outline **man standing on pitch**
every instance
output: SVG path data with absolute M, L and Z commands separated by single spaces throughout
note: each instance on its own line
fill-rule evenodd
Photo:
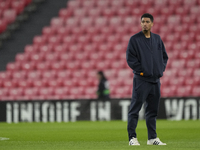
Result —
M 160 96 L 160 77 L 162 77 L 166 67 L 168 58 L 164 45 L 159 35 L 155 34 L 151 32 L 151 28 L 153 25 L 153 15 L 146 13 L 141 16 L 141 21 L 142 31 L 134 35 L 130 38 L 126 53 L 126 59 L 129 66 L 133 71 L 134 75 L 132 96 L 129 113 L 128 114 L 128 125 L 129 145 L 140 145 L 137 139 L 136 134 L 136 129 L 138 121 L 138 115 L 143 103 L 145 102 L 145 109 L 146 122 L 148 133 L 148 138 L 147 145 L 166 145 L 166 143 L 162 143 L 157 136 L 156 129 L 156 119 L 158 111 Z

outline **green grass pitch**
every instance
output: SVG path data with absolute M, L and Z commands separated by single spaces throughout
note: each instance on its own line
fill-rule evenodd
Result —
M 139 141 L 141 145 L 139 146 L 128 146 L 128 139 L 126 127 L 127 127 L 127 122 L 117 121 L 103 122 L 105 121 L 100 122 L 80 121 L 76 122 L 62 123 L 22 123 L 14 124 L 0 123 L 0 137 L 4 137 L 11 138 L 8 140 L 0 140 L 0 150 L 97 150 L 127 150 L 131 149 L 144 150 L 200 150 L 200 120 L 192 121 L 175 121 L 157 120 L 157 130 L 158 136 L 162 141 L 168 144 L 165 146 L 149 146 L 146 144 L 147 140 L 147 133 L 145 121 L 140 120 L 138 124 L 137 132 Z

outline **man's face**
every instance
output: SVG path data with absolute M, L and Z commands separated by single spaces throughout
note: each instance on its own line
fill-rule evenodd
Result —
M 152 25 L 153 27 L 153 22 L 149 19 L 151 18 L 144 18 L 146 17 L 142 18 L 141 22 L 142 30 L 146 32 L 151 30 Z

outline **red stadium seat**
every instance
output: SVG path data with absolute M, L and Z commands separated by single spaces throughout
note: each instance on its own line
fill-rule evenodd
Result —
M 138 25 L 139 23 L 138 18 L 133 16 L 126 16 L 123 20 L 123 24 L 129 27 L 133 25 Z
M 7 96 L 8 96 L 8 93 L 10 89 L 8 88 L 1 88 L 0 91 L 0 100 L 2 100 L 2 97 Z
M 116 11 L 116 15 L 121 16 L 119 17 L 124 17 L 132 15 L 131 14 L 131 8 L 123 7 L 119 7 L 117 13 Z
M 22 80 L 26 79 L 27 72 L 25 71 L 17 71 L 12 73 L 12 78 L 15 79 L 20 79 L 18 80 L 24 79 Z
M 131 90 L 133 86 L 133 74 L 132 72 L 132 76 L 123 81 L 122 81 L 124 86 L 128 86 Z
M 84 91 L 84 88 L 82 87 L 73 87 L 69 89 L 69 90 L 70 95 L 79 96 L 77 95 L 83 95 Z M 78 98 L 80 97 L 76 97 Z
M 48 53 L 48 52 L 52 52 L 53 50 L 53 45 L 51 44 L 44 44 L 46 45 L 42 45 L 38 48 L 39 52 Z
M 104 54 L 100 52 L 95 52 L 93 53 L 92 53 L 89 55 L 89 59 L 92 60 L 97 61 L 101 61 L 104 56 Z
M 54 48 L 56 44 L 57 45 L 61 44 L 62 40 L 62 37 L 59 35 L 55 35 L 53 36 L 49 36 L 47 40 L 47 44 L 48 43 L 54 46 Z
M 64 18 L 56 17 L 55 17 L 51 19 L 50 25 L 53 27 L 54 27 L 58 28 L 63 26 L 64 24 Z
M 54 35 L 56 32 L 56 28 L 49 26 L 45 26 L 44 28 L 43 26 L 42 33 L 43 35 L 49 37 L 47 36 Z
M 35 79 L 36 80 L 41 78 L 41 71 L 35 70 L 37 71 L 31 70 L 30 69 L 27 73 L 27 78 L 30 79 Z
M 60 55 L 59 53 L 55 53 L 51 52 L 53 53 L 48 53 L 44 55 L 44 61 L 45 61 L 49 62 L 47 61 L 52 62 L 55 61 L 53 62 L 59 61 Z
M 11 4 L 7 1 L 3 1 L 1 2 L 0 3 L 0 10 L 4 11 L 8 9 L 9 9 L 10 5 Z
M 33 86 L 33 82 L 35 81 L 31 80 L 27 80 L 22 79 L 18 80 L 18 87 L 25 88 L 29 88 Z
M 110 6 L 110 1 L 97 1 L 96 4 L 97 7 L 100 8 L 105 8 Z
M 121 37 L 121 35 L 119 34 L 114 34 L 106 37 L 108 38 L 106 39 L 107 43 L 109 43 L 113 45 L 115 45 L 119 43 L 120 43 Z
M 98 81 L 97 78 L 95 78 L 91 75 L 92 77 L 89 77 L 89 75 L 88 76 L 89 78 L 87 78 L 87 82 L 89 87 L 97 87 L 98 86 Z M 96 74 L 95 74 L 96 75 Z M 96 76 L 95 76 L 96 77 Z
M 108 69 L 111 68 L 110 65 L 110 61 L 108 60 L 106 61 L 97 61 L 95 65 L 95 69 L 98 70 L 102 70 L 103 71 Z
M 194 58 L 195 54 L 196 53 L 192 50 L 186 50 L 188 51 L 183 51 L 180 53 L 179 54 L 179 58 L 181 59 L 190 60 Z
M 44 61 L 45 53 L 32 53 L 34 54 L 29 54 L 29 56 L 30 58 L 29 57 L 30 61 L 38 63 Z
M 16 10 L 17 15 L 19 15 L 24 9 L 25 5 L 25 1 L 21 0 L 22 1 L 12 1 L 11 6 L 12 9 Z
M 89 16 L 95 18 L 101 16 L 102 12 L 102 9 L 97 7 L 95 8 L 91 8 L 87 10 L 88 17 Z M 92 2 L 91 0 L 90 3 Z
M 4 32 L 5 31 L 7 27 L 7 23 L 6 20 L 0 19 L 0 33 Z
M 192 96 L 199 97 L 200 95 L 200 91 L 199 93 L 200 89 L 200 86 L 198 85 L 196 86 L 194 86 L 191 93 L 192 93 Z
M 177 59 L 179 60 L 174 60 L 171 64 L 171 68 L 184 68 L 185 66 L 186 61 L 183 59 Z
M 66 65 L 64 61 L 53 61 L 52 63 L 51 61 L 51 66 L 50 66 L 52 70 L 58 71 L 59 70 L 64 70 L 65 69 L 65 65 Z
M 117 87 L 114 92 L 111 96 L 111 97 L 116 98 L 124 98 L 122 97 L 126 98 L 130 98 L 131 96 L 130 92 L 129 93 L 129 89 L 131 91 L 132 90 L 127 87 Z
M 169 41 L 174 42 L 178 42 L 179 41 L 180 35 L 179 33 L 176 33 L 172 34 L 167 34 L 166 36 L 166 40 Z
M 41 88 L 38 90 L 38 94 L 45 97 L 46 98 L 53 95 L 53 88 L 51 87 L 47 87 L 45 88 Z
M 174 97 L 175 96 L 175 92 L 177 88 L 176 86 L 164 86 L 166 87 L 161 87 L 161 96 L 164 97 Z
M 125 7 L 130 8 L 134 8 L 138 6 L 139 6 L 139 1 L 137 0 L 138 1 L 127 0 L 125 1 L 124 2 Z
M 111 7 L 115 7 L 120 8 L 124 6 L 124 0 L 116 0 L 118 1 L 113 0 L 115 1 L 110 1 L 110 3 Z
M 30 60 L 29 55 L 25 53 L 18 53 L 15 58 L 15 61 L 18 62 L 23 63 L 21 62 L 26 62 Z
M 62 54 L 68 51 L 68 45 L 66 44 L 62 44 L 58 45 L 54 45 L 56 46 L 53 48 L 53 52 L 59 53 Z
M 68 96 L 66 95 L 69 95 L 69 88 L 65 87 L 55 87 L 53 90 L 53 95 L 57 95 L 58 96 L 62 99 L 63 99 Z
M 77 38 L 77 42 L 80 44 L 85 44 L 90 43 L 91 39 L 89 35 L 81 35 Z
M 75 27 L 79 26 L 79 21 L 81 21 L 77 18 L 75 17 L 72 17 L 68 18 L 65 22 L 65 26 L 70 27 Z
M 120 78 L 125 78 L 125 79 L 133 77 L 133 74 L 131 69 L 121 69 L 118 71 L 118 75 L 116 75 Z
M 13 63 L 8 63 L 6 67 L 7 70 L 10 71 L 17 71 L 21 69 L 21 64 L 19 62 L 15 62 Z
M 176 92 L 176 96 L 181 97 L 187 97 L 191 96 L 192 87 L 188 85 L 186 86 L 180 86 L 178 87 Z
M 112 27 L 113 26 L 121 26 L 123 22 L 122 21 L 122 17 L 120 16 L 121 17 L 116 16 L 118 17 L 113 17 L 110 19 L 108 24 L 110 24 L 108 25 Z
M 5 19 L 8 24 L 13 23 L 16 18 L 17 14 L 16 10 L 12 9 L 8 9 L 6 10 L 5 10 L 3 14 L 3 18 Z
M 189 0 L 183 0 L 183 5 L 188 6 L 195 6 L 196 4 L 196 0 L 191 1 Z
M 41 75 L 41 78 L 51 80 L 56 78 L 56 74 L 57 74 L 56 70 L 46 70 L 48 71 L 43 71 Z M 49 82 L 50 82 L 50 81 L 49 80 Z
M 184 84 L 186 85 L 195 86 L 199 85 L 200 83 L 200 77 L 198 76 L 194 77 L 189 77 L 185 78 Z
M 116 32 L 117 29 L 113 27 L 107 26 L 98 30 L 101 30 L 99 32 L 104 35 L 106 36 L 110 36 L 111 35 L 115 32 Z M 98 28 L 97 27 L 97 29 L 98 29 Z
M 86 17 L 80 20 L 80 26 L 85 28 L 89 26 L 93 26 L 94 21 L 93 23 L 94 19 L 91 17 Z
M 35 36 L 33 39 L 33 44 L 36 45 L 40 46 L 46 44 L 47 38 L 46 36 Z
M 72 72 L 72 77 L 74 77 L 76 79 L 81 79 L 79 80 L 83 79 L 85 80 L 85 79 L 87 75 L 87 70 L 77 70 Z
M 71 70 L 76 70 L 81 68 L 81 63 L 77 61 L 73 61 L 71 62 L 67 62 L 69 63 L 65 64 L 66 66 L 65 65 L 66 69 Z M 66 62 L 62 62 L 64 63 Z
M 200 66 L 200 60 L 198 59 L 190 59 L 192 60 L 188 60 L 186 63 L 186 67 L 189 68 L 194 68 L 192 69 L 196 68 L 199 68 Z
M 25 52 L 28 53 L 33 53 L 38 52 L 38 45 L 26 45 L 24 49 Z
M 61 70 L 56 73 L 56 78 L 63 80 L 64 80 L 68 79 L 72 77 L 72 72 L 68 70 Z
M 73 14 L 73 9 L 69 9 L 63 8 L 59 10 L 59 17 L 66 19 L 72 16 Z
M 8 95 L 11 96 L 15 97 L 15 98 L 23 95 L 23 89 L 21 88 L 13 88 L 9 90 Z
M 82 7 L 88 9 L 94 8 L 96 5 L 96 1 L 95 1 L 86 0 L 82 2 Z
M 189 77 L 193 75 L 193 73 L 194 69 L 190 68 L 186 68 L 188 69 L 178 69 L 177 75 L 179 76 L 177 77 Z
M 67 8 L 74 9 L 80 8 L 81 7 L 82 1 L 69 1 L 67 4 Z
M 196 20 L 196 15 L 187 15 L 181 18 L 181 22 L 184 24 L 187 24 L 191 25 L 195 24 Z
M 140 14 L 144 14 L 146 12 L 145 7 L 142 7 L 138 8 L 132 9 L 131 14 L 131 16 L 135 16 L 134 15 L 138 17 L 142 15 Z M 139 21 L 139 20 L 138 19 L 138 21 Z
M 47 84 L 48 80 L 45 79 L 41 80 L 37 79 L 39 80 L 36 80 L 32 83 L 34 88 L 38 88 L 47 87 L 47 86 L 48 82 Z
M 74 17 L 79 18 L 83 18 L 87 16 L 87 10 L 83 8 L 78 8 L 80 9 L 74 9 L 73 12 Z
M 122 61 L 112 62 L 111 64 L 111 68 L 116 69 L 121 69 L 126 68 L 126 64 L 127 66 L 126 61 L 125 63 L 122 59 Z
M 174 78 L 171 78 L 169 81 L 170 86 L 171 85 L 180 86 L 184 85 L 184 79 L 185 81 L 184 77 L 178 77 Z
M 172 6 L 170 7 L 164 7 L 161 9 L 160 10 L 161 15 L 169 17 L 168 18 L 168 23 L 170 24 L 171 23 L 175 23 L 176 18 L 178 22 L 179 19 L 181 18 L 178 16 L 171 16 L 169 15 L 174 14 L 174 7 Z
M 35 63 L 31 62 L 26 62 L 21 64 L 21 68 L 22 70 L 31 71 L 35 69 Z
M 193 73 L 194 78 L 196 76 L 200 76 L 200 69 L 198 68 L 196 68 Z
M 169 81 L 171 77 L 165 76 L 161 78 L 161 86 L 165 86 L 163 87 L 169 86 Z
M 97 17 L 99 18 L 95 18 L 94 23 L 94 25 L 100 27 L 109 25 L 108 24 L 108 18 L 106 17 Z
M 168 0 L 168 5 L 176 6 L 177 7 L 182 6 L 182 0 L 175 0 L 177 1 L 172 0 Z M 176 10 L 175 9 L 175 11 L 176 11 Z
M 119 60 L 119 53 L 113 52 L 107 52 L 103 58 L 106 60 L 113 61 Z
M 80 64 L 81 66 L 80 65 L 81 69 L 85 70 L 90 71 L 90 70 L 95 68 L 95 61 L 84 61 Z
M 2 86 L 6 88 L 13 88 L 17 87 L 17 80 L 5 80 L 2 82 Z
M 25 88 L 24 90 L 24 94 L 25 96 L 29 96 L 31 99 L 35 96 L 39 95 L 38 94 L 39 89 L 34 87 L 35 88 Z M 31 98 L 31 97 L 32 97 L 32 98 Z
M 69 45 L 74 44 L 76 41 L 76 37 L 72 35 L 73 36 L 67 36 L 63 37 L 63 41 L 62 42 Z
M 12 78 L 12 71 L 4 71 L 0 72 L 0 81 L 9 80 Z
M 84 94 L 86 99 L 96 99 L 97 98 L 96 91 L 97 91 L 96 87 L 88 87 L 84 89 Z

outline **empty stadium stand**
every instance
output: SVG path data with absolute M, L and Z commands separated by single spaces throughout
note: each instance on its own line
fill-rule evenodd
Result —
M 155 20 L 152 32 L 159 34 L 163 40 L 169 56 L 168 64 L 165 73 L 161 80 L 161 95 L 164 97 L 181 97 L 200 96 L 200 44 L 199 40 L 200 26 L 199 27 L 200 20 L 198 16 L 200 12 L 200 0 L 117 0 L 72 0 L 67 3 L 65 8 L 60 9 L 57 17 L 53 17 L 48 26 L 44 26 L 41 35 L 35 35 L 32 44 L 25 45 L 23 53 L 18 53 L 15 58 L 15 61 L 7 64 L 6 71 L 0 72 L 0 100 L 44 100 L 53 99 L 57 100 L 64 99 L 91 99 L 96 98 L 96 90 L 98 82 L 96 76 L 97 70 L 103 70 L 110 83 L 111 98 L 130 98 L 132 90 L 132 81 L 133 75 L 131 69 L 127 66 L 126 59 L 126 49 L 130 36 L 140 31 L 140 18 L 141 14 L 148 12 L 154 15 Z M 16 6 L 17 12 L 21 12 L 21 7 Z M 6 17 L 7 20 L 12 21 L 12 18 Z

